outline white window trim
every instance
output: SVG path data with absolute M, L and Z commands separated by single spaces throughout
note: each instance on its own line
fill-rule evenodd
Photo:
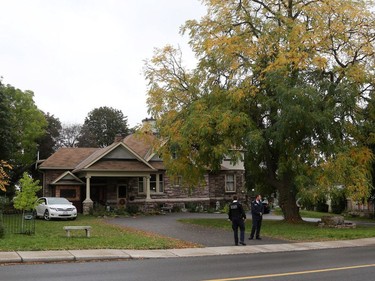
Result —
M 146 187 L 147 189 L 146 185 L 146 181 L 144 177 L 138 177 L 138 186 L 137 184 L 138 190 L 138 194 L 146 194 Z M 139 178 L 142 178 L 143 190 L 142 192 L 140 191 L 139 186 L 140 182 Z
M 225 192 L 228 193 L 235 193 L 236 191 L 236 176 L 233 172 L 233 174 L 225 174 Z M 228 178 L 228 176 L 232 176 L 233 178 L 233 190 L 228 190 L 228 188 L 227 184 L 229 183 Z
M 182 185 L 182 177 L 180 174 L 178 177 L 177 175 L 174 179 L 173 177 L 173 184 L 172 182 L 173 187 L 181 187 Z
M 160 181 L 160 176 L 161 174 L 157 173 L 159 174 L 154 174 L 152 175 L 156 175 L 156 187 L 155 189 L 157 190 L 153 191 L 150 186 L 150 193 L 153 194 L 164 194 L 164 180 L 162 181 Z M 160 191 L 161 188 L 160 187 L 162 186 L 163 191 Z M 163 177 L 164 179 L 164 174 Z

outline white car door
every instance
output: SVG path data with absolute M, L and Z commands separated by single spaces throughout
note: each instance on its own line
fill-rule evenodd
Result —
M 46 199 L 44 198 L 39 198 L 37 202 L 36 211 L 38 217 L 42 217 L 44 214 L 46 207 Z

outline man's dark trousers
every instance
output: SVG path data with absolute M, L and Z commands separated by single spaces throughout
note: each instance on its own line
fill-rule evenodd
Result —
M 254 233 L 256 238 L 260 238 L 260 232 L 262 221 L 262 217 L 257 215 L 253 215 L 252 218 L 252 228 L 250 236 L 251 240 L 254 236 Z
M 240 241 L 242 242 L 244 241 L 245 231 L 245 227 L 244 220 L 241 218 L 236 218 L 232 219 L 232 228 L 234 232 L 234 235 L 235 245 L 238 245 L 239 240 L 238 237 L 238 227 L 240 230 Z

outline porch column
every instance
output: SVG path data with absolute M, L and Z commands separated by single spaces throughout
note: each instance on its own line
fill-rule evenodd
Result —
M 83 202 L 83 213 L 84 215 L 88 215 L 93 207 L 93 202 L 90 197 L 90 182 L 91 176 L 86 176 L 86 198 Z
M 146 186 L 146 201 L 149 200 L 151 200 L 150 191 L 150 176 L 146 176 L 145 178 Z

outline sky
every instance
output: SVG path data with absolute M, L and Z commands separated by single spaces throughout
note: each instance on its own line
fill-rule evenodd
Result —
M 189 19 L 200 19 L 205 13 L 205 8 L 200 0 L 0 0 L 0 76 L 3 84 L 9 84 L 23 91 L 30 90 L 34 92 L 34 102 L 39 109 L 59 119 L 62 124 L 82 124 L 90 111 L 101 106 L 105 106 L 120 110 L 128 119 L 129 128 L 141 123 L 142 119 L 148 117 L 146 101 L 147 84 L 142 71 L 145 60 L 151 59 L 155 48 L 161 48 L 169 44 L 182 49 L 185 62 L 194 61 L 194 57 L 187 44 L 189 38 L 179 33 L 180 27 Z

